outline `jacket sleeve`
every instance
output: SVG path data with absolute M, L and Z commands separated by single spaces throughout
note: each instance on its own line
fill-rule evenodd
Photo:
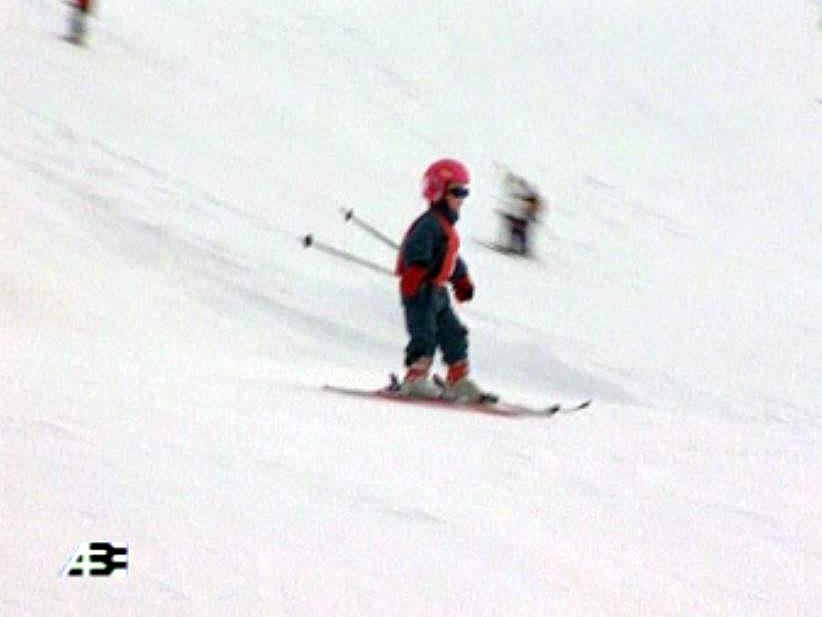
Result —
M 404 266 L 409 267 L 412 265 L 417 264 L 429 269 L 433 266 L 435 238 L 437 230 L 429 220 L 423 219 L 413 228 L 405 242 L 403 256 Z
M 462 258 L 458 256 L 456 262 L 453 273 L 449 278 L 449 282 L 453 282 L 462 278 L 468 274 L 468 270 L 467 266 L 465 262 Z

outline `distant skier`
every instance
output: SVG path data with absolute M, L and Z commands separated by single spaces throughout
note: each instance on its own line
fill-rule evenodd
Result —
M 84 44 L 87 31 L 87 19 L 93 7 L 93 0 L 68 0 L 72 10 L 69 19 L 69 33 L 66 38 L 68 41 L 78 45 Z
M 464 200 L 469 194 L 469 172 L 463 164 L 453 159 L 441 159 L 430 165 L 424 173 L 422 194 L 429 204 L 427 211 L 416 219 L 409 228 L 400 248 L 396 269 L 400 279 L 400 291 L 410 340 L 405 349 L 405 363 L 407 370 L 399 391 L 409 396 L 476 402 L 482 398 L 483 393 L 468 376 L 469 371 L 467 329 L 458 319 L 452 308 L 447 283 L 451 283 L 457 302 L 471 301 L 475 289 L 465 263 L 458 254 L 459 240 L 455 227 Z M 437 347 L 441 350 L 448 369 L 445 384 L 442 388 L 428 378 Z
M 531 253 L 529 241 L 529 228 L 530 224 L 538 221 L 541 214 L 547 207 L 546 202 L 537 189 L 525 179 L 508 171 L 503 180 L 503 189 L 504 195 L 503 209 L 499 211 L 504 221 L 504 226 L 507 232 L 508 242 L 504 247 L 510 252 L 528 257 Z

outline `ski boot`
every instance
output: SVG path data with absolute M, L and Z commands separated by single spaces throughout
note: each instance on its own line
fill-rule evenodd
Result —
M 442 388 L 429 379 L 429 374 L 433 361 L 433 357 L 423 357 L 419 358 L 410 365 L 399 388 L 400 394 L 415 398 L 440 398 L 443 392 Z
M 482 402 L 488 400 L 488 396 L 479 388 L 475 382 L 468 377 L 469 367 L 467 360 L 462 360 L 449 365 L 446 381 L 441 395 L 443 399 L 456 402 L 471 403 Z

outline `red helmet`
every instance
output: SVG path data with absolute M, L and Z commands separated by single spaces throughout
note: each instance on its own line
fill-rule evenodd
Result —
M 423 177 L 422 192 L 424 198 L 430 202 L 436 202 L 443 198 L 447 185 L 451 182 L 466 184 L 470 182 L 470 176 L 466 167 L 459 161 L 452 159 L 441 159 L 431 164 L 425 172 Z

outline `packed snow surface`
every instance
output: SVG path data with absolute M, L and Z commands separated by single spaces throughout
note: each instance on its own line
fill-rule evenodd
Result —
M 818 616 L 822 610 L 822 37 L 818 2 L 756 0 L 580 3 L 555 0 L 496 2 L 176 0 L 98 3 L 85 48 L 64 42 L 68 8 L 50 0 L 25 0 L 0 7 L 0 616 L 84 615 L 491 616 Z M 406 339 L 395 279 L 301 246 L 303 234 L 391 268 L 395 253 L 339 214 L 346 207 L 397 240 L 424 206 L 418 188 L 425 166 L 444 155 L 465 160 L 474 178 L 458 229 L 477 293 L 457 311 L 469 327 L 474 378 L 510 400 L 536 405 L 593 398 L 594 406 L 579 414 L 519 420 L 349 398 L 322 391 L 323 383 L 376 388 L 401 367 Z M 518 260 L 489 251 L 476 241 L 496 239 L 500 181 L 506 165 L 539 186 L 552 208 L 535 233 L 537 260 Z M 83 542 L 128 542 L 129 576 L 89 579 L 61 577 L 61 568 Z

